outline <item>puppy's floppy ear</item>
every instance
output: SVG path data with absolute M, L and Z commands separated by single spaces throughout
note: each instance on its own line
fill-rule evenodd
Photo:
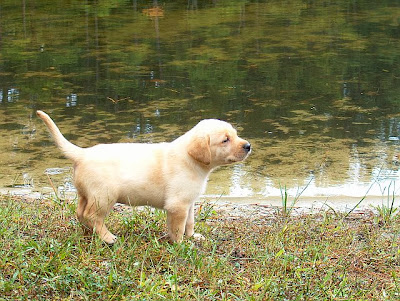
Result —
M 211 138 L 207 135 L 208 136 L 195 137 L 190 143 L 188 147 L 188 154 L 192 157 L 197 161 L 205 165 L 209 165 L 211 162 L 210 140 L 210 139 Z

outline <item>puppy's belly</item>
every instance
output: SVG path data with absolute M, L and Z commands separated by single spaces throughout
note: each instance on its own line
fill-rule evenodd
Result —
M 165 202 L 165 197 L 163 189 L 160 189 L 160 187 L 156 187 L 150 183 L 137 186 L 137 184 L 133 185 L 125 185 L 120 188 L 119 196 L 117 202 L 132 206 L 146 206 L 146 205 L 161 209 L 164 208 Z
M 113 203 L 117 202 L 134 206 L 148 205 L 159 208 L 163 208 L 165 200 L 165 191 L 166 181 L 162 167 L 163 152 L 160 150 L 161 145 L 142 145 L 116 144 L 114 145 L 99 145 L 87 150 L 85 158 L 75 164 L 75 180 L 77 188 L 85 194 L 90 194 L 99 199 L 100 198 Z

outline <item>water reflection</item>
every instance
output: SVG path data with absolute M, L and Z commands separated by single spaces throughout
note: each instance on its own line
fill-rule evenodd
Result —
M 16 5 L 10 0 L 1 3 L 0 38 L 0 186 L 27 185 L 39 189 L 50 184 L 48 176 L 59 191 L 72 191 L 70 173 L 62 169 L 70 163 L 61 156 L 40 121 L 35 118 L 34 110 L 43 109 L 50 113 L 68 139 L 82 146 L 116 142 L 156 142 L 173 140 L 203 118 L 222 118 L 238 126 L 240 135 L 252 141 L 254 152 L 246 163 L 217 170 L 211 177 L 207 195 L 249 198 L 280 198 L 283 186 L 294 196 L 306 186 L 303 197 L 362 196 L 367 192 L 378 197 L 387 192 L 384 187 L 395 188 L 398 179 L 400 74 L 396 65 L 400 58 L 398 20 L 399 9 L 396 1 L 360 1 L 356 4 L 344 0 L 326 3 L 295 1 L 283 4 L 279 1 L 190 1 L 186 3 L 158 1 L 147 3 L 117 1 L 74 4 L 62 0 L 56 8 L 51 1 L 44 1 L 38 6 Z M 61 168 L 61 174 L 42 173 L 47 168 Z
M 9 88 L 8 90 L 7 88 L 6 99 L 8 103 L 10 103 L 18 101 L 19 97 L 19 90 L 14 88 Z M 3 90 L 1 88 L 0 91 L 0 103 L 2 103 L 4 98 L 3 94 Z
M 34 188 L 34 180 L 32 176 L 28 173 L 24 173 L 26 172 L 22 173 L 22 178 L 20 183 L 20 181 L 17 177 L 15 180 L 15 184 L 11 187 L 20 188 Z
M 66 107 L 75 107 L 77 104 L 77 94 L 73 93 L 72 93 L 66 97 Z
M 248 183 L 246 183 L 246 178 L 248 181 L 248 176 L 243 164 L 238 164 L 233 166 L 233 169 L 232 174 L 230 178 L 230 185 L 229 194 L 230 196 L 239 197 L 250 197 L 254 195 L 254 191 L 249 187 Z

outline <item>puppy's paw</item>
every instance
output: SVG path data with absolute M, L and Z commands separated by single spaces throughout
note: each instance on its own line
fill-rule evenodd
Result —
M 192 237 L 193 237 L 194 240 L 199 241 L 204 241 L 206 239 L 202 234 L 198 233 L 194 233 Z
M 111 246 L 115 244 L 113 243 L 116 243 L 117 239 L 118 238 L 114 235 L 110 233 L 110 234 L 103 237 L 103 241 L 107 244 Z

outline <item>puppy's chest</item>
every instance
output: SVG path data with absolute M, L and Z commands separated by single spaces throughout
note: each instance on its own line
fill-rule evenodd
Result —
M 170 181 L 166 194 L 167 194 L 167 198 L 177 198 L 188 201 L 192 201 L 194 199 L 198 198 L 200 194 L 204 192 L 206 187 L 207 181 L 207 177 L 202 178 L 198 177 L 192 177 L 186 173 L 176 177 Z

